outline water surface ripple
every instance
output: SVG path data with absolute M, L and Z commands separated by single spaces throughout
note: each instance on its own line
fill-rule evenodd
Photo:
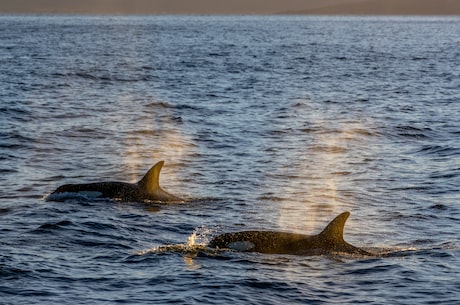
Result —
M 457 304 L 460 297 L 460 225 L 460 43 L 460 19 L 456 17 L 243 17 L 158 16 L 152 17 L 0 16 L 0 299 L 2 304 L 343 304 Z M 334 217 L 347 209 L 352 213 L 345 230 L 345 238 L 353 244 L 378 254 L 374 257 L 304 257 L 210 251 L 204 246 L 212 237 L 223 232 L 258 229 L 316 234 Z M 166 160 L 160 181 L 166 190 L 189 199 L 184 205 L 158 206 L 76 198 L 61 202 L 44 200 L 60 184 L 109 180 L 135 182 L 158 160 Z

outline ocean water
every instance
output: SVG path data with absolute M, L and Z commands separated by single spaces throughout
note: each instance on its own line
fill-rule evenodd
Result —
M 148 16 L 0 16 L 0 304 L 432 304 L 459 304 L 460 292 L 460 18 L 452 17 Z M 338 255 L 304 257 L 208 250 L 206 243 L 220 233 L 245 230 L 271 230 L 315 234 L 343 210 L 352 212 L 345 228 L 345 240 L 376 254 L 370 257 Z M 61 184 L 106 181 L 137 182 L 156 161 L 165 160 L 160 182 L 164 189 L 186 199 L 181 205 L 158 205 L 73 198 L 60 202 L 46 199 Z

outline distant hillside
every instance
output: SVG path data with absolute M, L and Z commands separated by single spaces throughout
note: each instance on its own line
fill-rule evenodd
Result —
M 359 1 L 336 4 L 326 6 L 318 8 L 308 8 L 301 10 L 291 11 L 285 13 L 298 14 L 320 14 L 343 15 L 460 15 L 460 0 L 359 0 Z
M 0 13 L 57 13 L 102 14 L 343 14 L 366 15 L 370 14 L 401 15 L 460 15 L 460 0 L 0 0 Z

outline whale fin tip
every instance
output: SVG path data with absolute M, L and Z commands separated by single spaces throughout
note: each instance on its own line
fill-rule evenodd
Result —
M 351 213 L 347 211 L 342 213 L 332 220 L 326 227 L 319 235 L 325 240 L 333 241 L 337 243 L 342 242 L 344 242 L 343 234 L 344 230 L 344 227 L 347 220 Z
M 153 166 L 151 168 L 138 183 L 138 186 L 146 191 L 146 192 L 151 193 L 160 188 L 159 182 L 160 172 L 164 164 L 164 161 L 159 161 Z

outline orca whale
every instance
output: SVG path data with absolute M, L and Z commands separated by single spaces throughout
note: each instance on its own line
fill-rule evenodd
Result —
M 74 193 L 91 198 L 110 198 L 118 201 L 147 203 L 152 202 L 161 203 L 182 202 L 180 198 L 168 193 L 161 188 L 159 184 L 159 178 L 161 169 L 164 164 L 164 161 L 160 161 L 153 166 L 138 183 L 110 182 L 105 182 L 82 184 L 67 184 L 59 187 L 50 195 L 52 199 L 54 195 L 70 193 Z
M 346 242 L 343 237 L 344 225 L 350 214 L 349 212 L 344 212 L 331 221 L 323 231 L 317 235 L 307 235 L 283 232 L 267 231 L 246 231 L 222 234 L 212 239 L 208 245 L 210 248 L 235 250 L 245 252 L 255 252 L 271 254 L 282 254 L 303 255 L 307 256 L 316 255 L 321 255 L 337 253 L 341 253 L 367 256 L 372 254 L 362 249 L 356 247 Z

